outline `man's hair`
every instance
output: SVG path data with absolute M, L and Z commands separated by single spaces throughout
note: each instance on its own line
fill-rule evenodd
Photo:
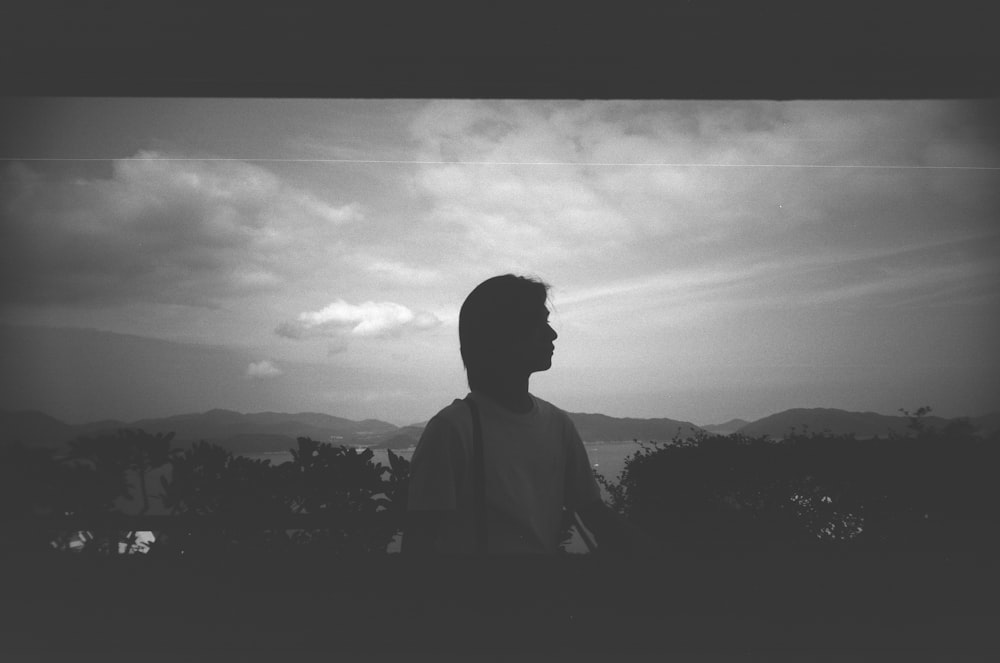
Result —
M 489 278 L 480 284 L 467 296 L 460 310 L 459 323 L 460 353 L 466 369 L 470 388 L 475 388 L 478 382 L 493 372 L 500 351 L 510 345 L 512 339 L 524 331 L 537 317 L 539 311 L 545 304 L 550 286 L 539 279 L 509 274 Z

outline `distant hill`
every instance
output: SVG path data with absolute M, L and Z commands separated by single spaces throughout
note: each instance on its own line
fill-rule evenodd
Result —
M 0 412 L 0 444 L 20 444 L 25 446 L 49 448 L 58 448 L 77 436 L 77 427 L 66 424 L 40 412 L 30 411 L 21 411 L 17 412 Z
M 740 428 L 739 433 L 753 436 L 768 435 L 776 439 L 786 437 L 793 428 L 800 432 L 806 430 L 817 433 L 828 432 L 837 435 L 853 434 L 859 437 L 886 437 L 890 431 L 901 434 L 908 432 L 910 422 L 907 417 L 886 415 L 873 412 L 852 412 L 838 409 L 822 408 L 796 408 L 777 413 L 752 422 Z M 941 427 L 948 423 L 949 419 L 933 416 L 927 416 L 922 419 L 929 425 Z
M 390 437 L 372 446 L 372 448 L 381 449 L 385 449 L 400 450 L 415 447 L 420 438 L 405 434 L 399 434 Z
M 988 435 L 1000 432 L 1000 411 L 984 415 L 970 418 L 970 422 L 984 435 Z
M 201 414 L 188 414 L 158 419 L 141 420 L 129 425 L 152 433 L 173 431 L 178 441 L 194 441 L 203 440 L 220 443 L 236 436 L 257 435 L 274 435 L 286 437 L 294 441 L 298 437 L 308 437 L 321 442 L 340 442 L 346 444 L 363 444 L 377 441 L 386 434 L 396 431 L 397 427 L 389 423 L 371 419 L 360 422 L 318 413 L 305 413 L 291 414 L 268 412 L 247 414 L 226 410 L 217 409 Z
M 665 418 L 640 419 L 636 418 L 618 418 L 596 413 L 567 413 L 574 423 L 584 442 L 592 442 L 629 441 L 635 439 L 646 441 L 669 441 L 679 432 L 684 436 L 702 429 L 693 423 Z
M 319 442 L 376 448 L 403 449 L 415 446 L 427 422 L 403 427 L 375 419 L 356 421 L 319 413 L 292 414 L 269 412 L 245 414 L 216 408 L 207 412 L 128 422 L 108 420 L 72 426 L 37 411 L 0 412 L 0 444 L 19 443 L 35 447 L 64 448 L 68 442 L 82 435 L 94 435 L 124 428 L 141 429 L 149 433 L 175 433 L 174 446 L 184 446 L 203 440 L 223 447 L 237 454 L 282 451 L 294 448 L 298 437 L 309 437 Z M 890 430 L 901 433 L 908 431 L 907 417 L 821 408 L 787 410 L 749 423 L 736 419 L 724 423 L 700 427 L 689 422 L 664 418 L 618 418 L 596 413 L 568 413 L 585 442 L 646 441 L 669 441 L 678 433 L 687 436 L 700 430 L 718 434 L 737 432 L 753 436 L 764 435 L 782 439 L 792 429 L 855 435 L 862 437 L 886 436 Z M 970 418 L 971 423 L 986 435 L 1000 431 L 1000 412 Z M 929 416 L 924 418 L 928 424 L 940 427 L 948 423 L 947 419 Z
M 393 434 L 379 442 L 373 445 L 373 448 L 398 450 L 416 446 L 426 424 L 417 424 L 400 428 Z
M 723 423 L 708 425 L 702 425 L 701 428 L 710 433 L 722 435 L 728 435 L 736 432 L 751 422 L 739 418 L 735 418 Z
M 583 441 L 588 443 L 629 441 L 636 439 L 647 441 L 652 440 L 670 440 L 680 430 L 682 434 L 688 434 L 701 429 L 693 423 L 665 418 L 619 418 L 597 413 L 575 413 L 569 412 L 568 415 L 576 427 Z M 401 427 L 397 432 L 398 439 L 395 444 L 403 444 L 402 435 L 413 439 L 412 446 L 418 441 L 427 422 Z M 387 448 L 384 442 L 374 446 L 378 448 Z M 390 448 L 403 448 L 398 445 Z
M 574 423 L 584 442 L 606 442 L 629 441 L 635 439 L 665 441 L 674 437 L 679 430 L 685 435 L 698 430 L 698 426 L 688 422 L 664 418 L 643 419 L 635 418 L 617 418 L 601 414 L 583 413 L 566 413 Z M 399 429 L 393 437 L 374 445 L 377 448 L 390 448 L 397 449 L 417 445 L 426 423 L 416 424 Z
M 295 446 L 297 437 L 309 437 L 317 441 L 353 445 L 368 445 L 377 443 L 400 430 L 392 424 L 372 419 L 359 422 L 318 413 L 287 414 L 270 412 L 247 414 L 226 410 L 216 409 L 207 412 L 138 420 L 133 422 L 104 421 L 78 425 L 69 425 L 41 413 L 28 411 L 0 413 L 0 443 L 21 443 L 29 446 L 57 448 L 82 435 L 96 435 L 124 428 L 141 429 L 149 433 L 175 433 L 174 446 L 182 446 L 202 440 L 222 446 L 236 453 L 248 453 L 286 450 Z
M 125 428 L 138 428 L 125 422 L 118 420 L 100 420 L 102 421 L 90 422 L 85 424 L 73 426 L 76 430 L 77 434 L 94 435 L 112 432 Z
M 295 438 L 286 435 L 270 434 L 253 434 L 248 433 L 234 435 L 224 439 L 213 442 L 237 455 L 241 454 L 262 453 L 278 451 L 286 451 L 297 447 L 297 442 Z

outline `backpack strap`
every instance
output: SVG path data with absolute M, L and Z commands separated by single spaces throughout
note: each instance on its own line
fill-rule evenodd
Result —
M 487 530 L 487 516 L 485 486 L 485 463 L 482 436 L 481 422 L 477 405 L 470 395 L 465 400 L 471 411 L 473 428 L 473 500 L 475 527 L 475 543 L 476 553 L 482 555 L 487 552 L 488 535 Z

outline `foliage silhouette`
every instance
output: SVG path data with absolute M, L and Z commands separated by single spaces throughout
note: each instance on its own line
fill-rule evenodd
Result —
M 401 528 L 410 463 L 389 451 L 389 468 L 373 461 L 373 451 L 339 447 L 299 437 L 292 461 L 273 466 L 269 460 L 248 459 L 203 441 L 184 449 L 170 448 L 173 436 L 126 429 L 114 433 L 80 437 L 69 444 L 68 452 L 58 457 L 48 450 L 9 445 L 0 450 L 0 478 L 3 486 L 2 515 L 11 534 L 2 546 L 7 550 L 73 550 L 111 555 L 147 551 L 137 543 L 136 532 L 112 526 L 108 517 L 125 515 L 124 505 L 132 515 L 143 517 L 154 506 L 169 515 L 168 526 L 155 532 L 156 540 L 147 550 L 157 556 L 215 554 L 235 549 L 270 550 L 308 547 L 341 554 L 383 552 Z M 94 524 L 81 531 L 58 525 L 69 516 Z M 283 520 L 303 515 L 312 517 L 308 530 L 297 524 L 283 526 Z M 149 476 L 158 473 L 159 494 L 149 495 Z
M 70 514 L 77 513 L 94 514 L 113 510 L 120 499 L 132 499 L 134 485 L 129 474 L 136 474 L 141 501 L 140 515 L 147 513 L 150 507 L 147 483 L 148 472 L 166 465 L 177 453 L 171 448 L 172 434 L 150 434 L 138 429 L 121 429 L 115 432 L 81 437 L 69 443 L 70 451 L 64 460 L 79 481 L 75 484 L 81 499 L 67 501 L 64 513 Z M 109 554 L 134 552 L 137 548 L 137 533 L 133 530 L 124 532 L 110 528 L 102 530 L 81 532 L 84 540 L 89 540 L 84 549 L 102 551 Z M 76 503 L 83 507 L 82 511 L 75 511 Z
M 52 537 L 46 532 L 31 528 L 16 526 L 33 518 L 48 517 L 65 513 L 64 499 L 70 491 L 70 477 L 68 472 L 53 460 L 51 452 L 47 449 L 33 448 L 18 444 L 0 447 L 0 519 L 6 526 L 8 536 L 0 539 L 3 543 L 3 551 L 36 551 L 48 549 Z
M 912 414 L 908 433 L 860 441 L 851 435 L 791 431 L 782 441 L 765 437 L 725 436 L 703 433 L 662 443 L 649 443 L 628 459 L 616 483 L 597 475 L 609 495 L 610 505 L 668 548 L 692 550 L 723 549 L 794 550 L 845 548 L 860 550 L 885 549 L 931 549 L 994 550 L 1000 543 L 1000 514 L 991 488 L 992 472 L 1000 460 L 1000 446 L 995 438 L 980 437 L 967 420 L 954 420 L 938 430 L 922 419 L 931 409 L 924 406 Z
M 166 466 L 177 451 L 170 449 L 172 435 L 152 435 L 140 430 L 122 429 L 116 432 L 81 437 L 69 443 L 68 451 L 57 458 L 51 450 L 25 448 L 20 445 L 11 445 L 3 449 L 0 459 L 3 474 L 5 515 L 23 526 L 28 518 L 77 516 L 94 517 L 116 511 L 121 503 L 133 499 L 137 480 L 142 515 L 148 511 L 151 504 L 146 485 L 148 472 Z M 112 554 L 135 551 L 136 547 L 136 532 L 121 532 L 113 528 L 82 531 L 59 531 L 54 537 L 37 528 L 14 526 L 18 534 L 9 538 L 17 542 L 10 547 L 75 549 Z
M 389 451 L 390 468 L 373 461 L 373 451 L 323 444 L 301 436 L 292 452 L 292 460 L 273 467 L 269 460 L 254 460 L 233 455 L 223 448 L 202 442 L 187 450 L 173 462 L 173 477 L 161 479 L 164 504 L 179 517 L 215 516 L 232 525 L 216 531 L 188 530 L 180 536 L 162 538 L 159 548 L 185 554 L 243 547 L 271 550 L 306 546 L 339 554 L 382 554 L 402 526 L 400 515 L 405 507 L 405 487 L 409 463 Z M 294 515 L 316 516 L 312 522 L 322 525 L 305 528 L 262 526 L 260 522 L 279 523 Z M 383 511 L 394 517 L 380 517 Z M 353 518 L 335 518 L 347 514 Z
M 997 502 L 992 493 L 992 474 L 1000 459 L 1000 435 L 981 436 L 967 420 L 954 420 L 938 429 L 925 421 L 929 406 L 911 412 L 909 431 L 861 441 L 853 436 L 792 430 L 784 439 L 703 433 L 645 445 L 628 459 L 615 482 L 596 474 L 608 494 L 610 505 L 667 550 L 757 549 L 762 550 L 997 549 L 1000 536 Z M 80 550 L 111 555 L 142 551 L 134 531 L 108 525 L 81 530 L 26 525 L 41 519 L 73 516 L 97 518 L 120 513 L 128 499 L 142 517 L 154 507 L 170 515 L 147 550 L 165 556 L 216 554 L 237 550 L 315 550 L 338 555 L 382 555 L 401 528 L 406 507 L 409 461 L 389 451 L 387 467 L 375 461 L 373 452 L 299 438 L 290 461 L 275 466 L 268 460 L 252 460 L 203 441 L 183 449 L 171 448 L 172 435 L 152 435 L 137 429 L 73 440 L 65 456 L 12 444 L 0 450 L 0 479 L 4 488 L 0 514 L 11 524 L 4 550 Z M 159 494 L 148 494 L 148 478 L 158 473 Z M 563 546 L 571 539 L 568 520 L 562 531 Z

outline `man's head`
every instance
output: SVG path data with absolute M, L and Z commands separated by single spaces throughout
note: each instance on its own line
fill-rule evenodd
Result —
M 553 342 L 557 336 L 548 323 L 548 311 L 545 304 L 549 287 L 545 282 L 529 278 L 507 274 L 488 279 L 475 288 L 468 296 L 462 306 L 459 318 L 460 349 L 471 389 L 497 375 L 511 372 L 529 374 L 536 371 L 547 370 L 551 365 Z

